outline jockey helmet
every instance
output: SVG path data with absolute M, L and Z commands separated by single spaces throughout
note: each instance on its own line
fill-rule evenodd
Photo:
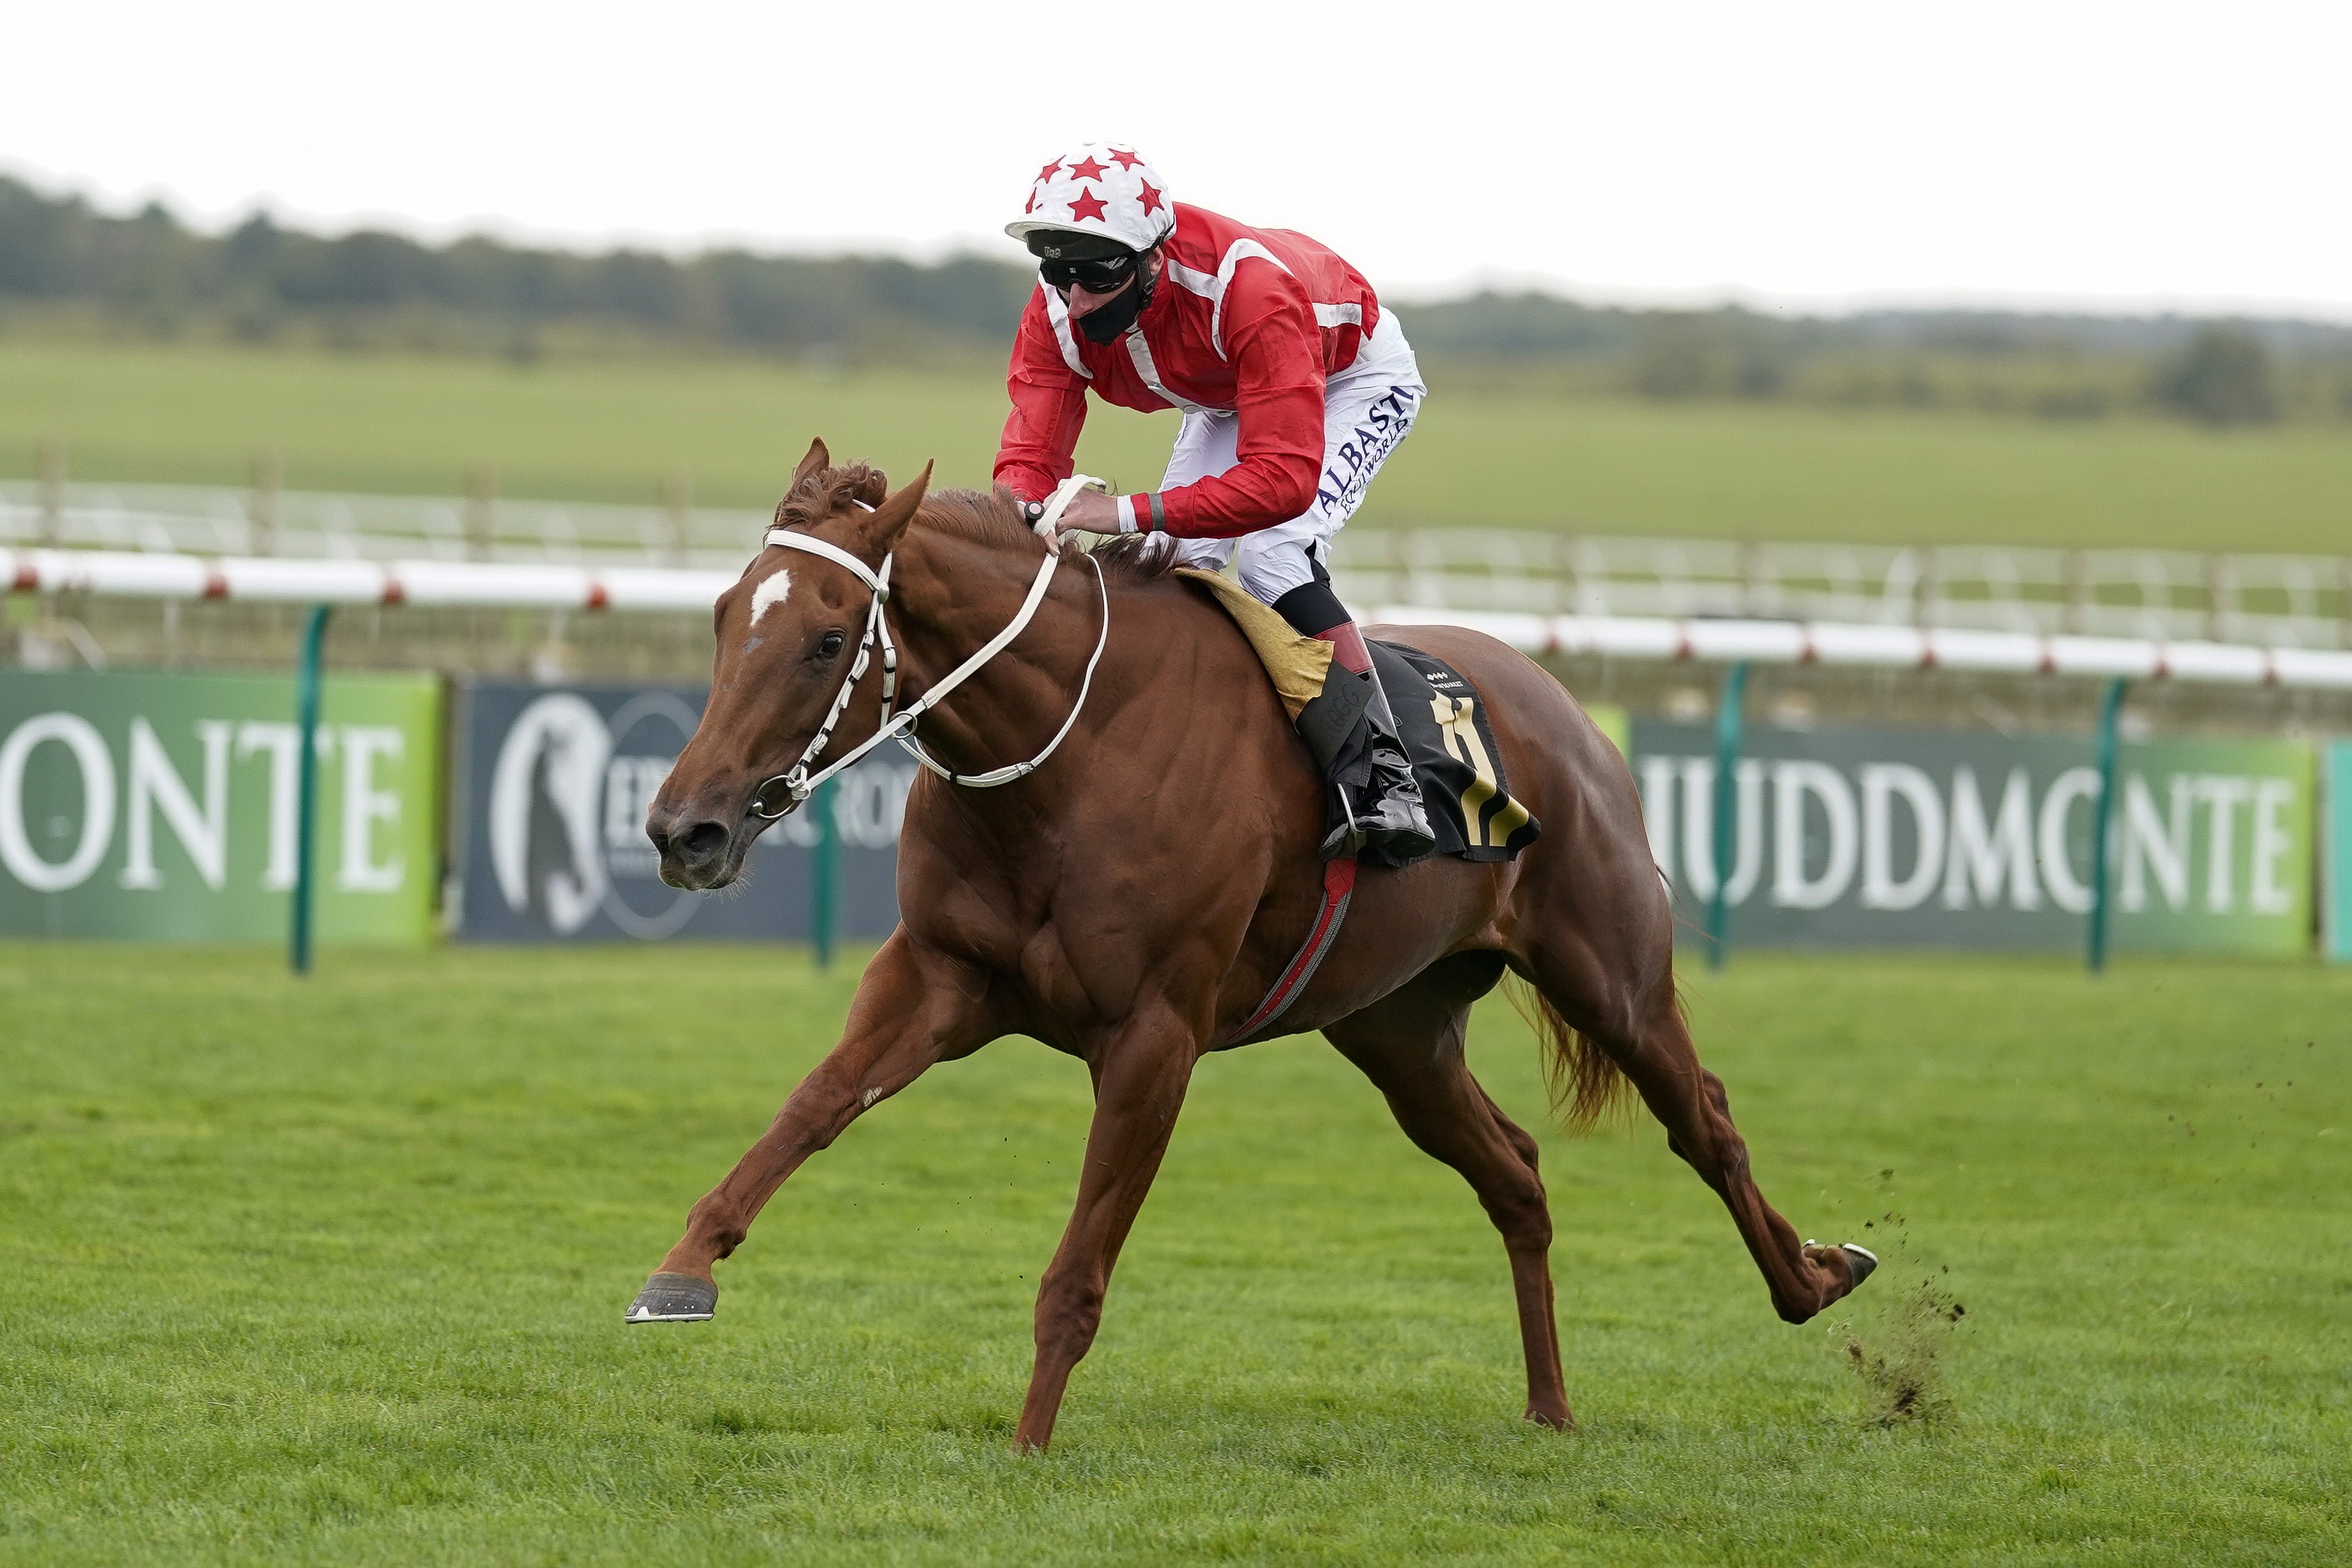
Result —
M 1103 243 L 1139 255 L 1160 244 L 1174 227 L 1175 217 L 1160 176 L 1132 148 L 1123 143 L 1089 142 L 1044 166 L 1034 181 L 1023 216 L 1006 225 L 1005 232 L 1045 260 L 1087 260 L 1113 253 Z

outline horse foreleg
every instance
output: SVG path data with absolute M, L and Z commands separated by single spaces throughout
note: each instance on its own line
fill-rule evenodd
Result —
M 864 1110 L 901 1089 L 942 1058 L 966 1054 L 991 1037 L 986 980 L 956 962 L 916 948 L 900 931 L 885 942 L 863 975 L 841 1041 L 793 1089 L 769 1128 L 719 1184 L 692 1206 L 685 1232 L 626 1314 L 632 1322 L 707 1318 L 715 1310 L 714 1262 L 731 1254 L 773 1193 L 808 1156 L 825 1148 Z
M 1013 1443 L 1016 1449 L 1041 1450 L 1048 1445 L 1071 1372 L 1089 1349 L 1097 1331 L 1111 1269 L 1168 1146 L 1199 1053 L 1192 1032 L 1171 1017 L 1131 1026 L 1092 1059 L 1097 1098 L 1073 1218 L 1041 1281 L 1034 1321 L 1035 1361 Z

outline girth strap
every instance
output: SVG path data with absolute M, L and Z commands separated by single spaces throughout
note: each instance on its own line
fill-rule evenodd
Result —
M 1343 922 L 1356 880 L 1359 862 L 1352 857 L 1343 857 L 1325 862 L 1322 905 L 1307 939 L 1253 1014 L 1233 1031 L 1227 1044 L 1252 1038 L 1276 1021 L 1303 992 L 1329 951 Z

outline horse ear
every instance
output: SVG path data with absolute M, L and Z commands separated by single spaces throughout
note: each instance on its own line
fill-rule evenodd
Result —
M 934 458 L 913 481 L 894 494 L 887 495 L 860 529 L 860 537 L 872 547 L 886 551 L 892 548 L 921 505 L 933 471 Z
M 825 443 L 819 437 L 814 439 L 808 451 L 800 463 L 793 475 L 793 487 L 796 487 L 814 474 L 831 467 L 830 454 Z

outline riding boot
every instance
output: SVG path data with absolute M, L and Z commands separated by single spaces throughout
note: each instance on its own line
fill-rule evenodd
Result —
M 1403 747 L 1401 732 L 1376 668 L 1365 676 L 1371 689 L 1367 713 L 1370 734 L 1370 779 L 1355 815 L 1354 829 L 1361 834 L 1362 846 L 1399 866 L 1422 858 L 1434 850 L 1435 843 L 1418 784 Z
M 1297 721 L 1299 732 L 1330 783 L 1331 813 L 1321 851 L 1326 858 L 1370 850 L 1385 862 L 1402 865 L 1433 851 L 1435 840 L 1392 713 L 1360 633 L 1328 585 L 1328 579 L 1318 561 L 1313 581 L 1279 597 L 1273 605 L 1299 633 L 1332 644 L 1332 660 L 1322 694 L 1308 702 Z

